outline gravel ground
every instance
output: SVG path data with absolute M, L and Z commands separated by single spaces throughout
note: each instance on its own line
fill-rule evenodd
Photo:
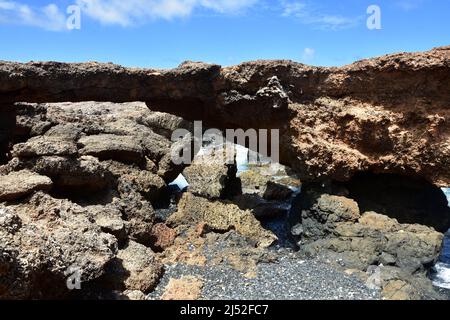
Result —
M 277 263 L 263 263 L 259 265 L 256 279 L 245 278 L 242 273 L 226 267 L 216 266 L 199 267 L 179 264 L 166 266 L 166 272 L 160 284 L 155 291 L 148 296 L 149 299 L 158 299 L 171 278 L 180 278 L 184 276 L 194 276 L 203 280 L 204 284 L 202 295 L 203 299 L 210 300 L 344 300 L 367 300 L 380 299 L 379 292 L 368 289 L 360 280 L 333 269 L 328 265 L 312 260 L 301 260 L 288 257 L 281 257 Z

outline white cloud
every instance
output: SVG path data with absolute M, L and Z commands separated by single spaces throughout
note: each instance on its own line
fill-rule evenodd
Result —
M 117 24 L 123 26 L 129 26 L 144 22 L 150 19 L 159 19 L 157 18 L 169 19 L 190 16 L 195 9 L 206 9 L 221 13 L 236 13 L 253 5 L 259 0 L 130 0 L 126 1 L 122 0 L 77 0 L 77 4 L 81 6 L 84 13 L 94 19 L 106 24 Z
M 305 48 L 302 55 L 302 61 L 307 62 L 311 61 L 315 56 L 315 49 L 311 48 Z
M 297 18 L 301 23 L 305 24 L 312 25 L 319 29 L 330 30 L 339 30 L 353 27 L 357 25 L 360 21 L 360 17 L 347 17 L 342 15 L 322 13 L 317 9 L 313 9 L 308 5 L 304 2 L 298 1 L 290 1 L 282 0 L 281 3 L 283 12 L 283 16 Z
M 168 19 L 184 17 L 191 15 L 194 10 L 201 9 L 207 10 L 224 14 L 233 14 L 238 13 L 256 4 L 260 0 L 126 0 L 74 0 L 75 3 L 80 6 L 83 14 L 103 24 L 119 25 L 124 27 L 143 23 L 153 19 Z M 43 7 L 32 6 L 14 1 L 0 0 L 0 24 L 8 24 L 32 26 L 54 31 L 63 30 L 66 26 L 66 21 L 65 8 L 59 8 L 54 3 Z
M 399 8 L 405 11 L 409 11 L 417 9 L 426 1 L 424 0 L 396 0 L 395 3 Z
M 66 17 L 55 4 L 51 4 L 41 7 L 36 8 L 31 6 L 12 1 L 4 1 L 0 0 L 0 24 L 7 24 L 24 25 L 42 28 L 47 30 L 58 31 L 64 29 L 66 25 Z
M 260 0 L 203 0 L 198 2 L 206 8 L 212 9 L 219 12 L 226 13 L 235 13 L 252 6 L 256 4 Z

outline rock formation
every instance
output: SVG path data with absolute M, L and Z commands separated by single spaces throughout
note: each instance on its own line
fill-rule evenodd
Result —
M 247 237 L 251 240 L 258 246 L 267 247 L 274 243 L 276 239 L 275 235 L 263 228 L 250 211 L 241 210 L 239 207 L 231 203 L 218 202 L 211 202 L 204 198 L 196 197 L 191 194 L 185 193 L 179 203 L 178 212 L 171 216 L 168 221 L 169 225 L 175 225 L 186 224 L 192 226 L 203 222 L 205 227 L 218 232 L 226 232 L 231 230 L 235 230 L 239 233 Z
M 317 68 L 289 61 L 259 61 L 223 68 L 217 65 L 187 62 L 172 70 L 128 69 L 116 65 L 95 63 L 69 64 L 50 62 L 33 62 L 25 64 L 0 62 L 0 105 L 9 106 L 14 102 L 53 102 L 94 100 L 115 102 L 146 101 L 149 108 L 179 115 L 188 120 L 203 120 L 205 126 L 221 128 L 281 128 L 281 160 L 298 172 L 303 180 L 314 180 L 321 177 L 347 181 L 356 172 L 366 171 L 422 177 L 437 185 L 450 186 L 449 111 L 448 107 L 450 79 L 450 47 L 443 47 L 422 53 L 403 53 L 362 61 L 340 68 Z
M 191 164 L 183 171 L 183 175 L 189 184 L 189 191 L 196 195 L 211 199 L 231 198 L 241 192 L 240 180 L 236 179 L 237 167 L 234 159 L 235 155 L 233 145 L 226 145 L 229 147 L 217 150 L 211 149 L 208 153 L 196 156 Z M 227 155 L 228 151 L 231 159 L 227 160 Z
M 399 224 L 396 220 L 374 212 L 367 212 L 361 213 L 355 201 L 344 197 L 322 194 L 314 200 L 310 199 L 314 202 L 313 206 L 308 205 L 306 209 L 302 211 L 302 224 L 303 228 L 302 243 L 302 249 L 312 254 L 330 252 L 339 253 L 342 264 L 350 269 L 354 268 L 364 270 L 370 266 L 379 264 L 396 266 L 413 273 L 421 271 L 427 271 L 428 267 L 436 262 L 441 250 L 443 235 L 428 227 L 416 225 Z
M 18 299 L 61 298 L 68 295 L 66 280 L 73 273 L 80 271 L 80 281 L 87 283 L 100 277 L 104 274 L 106 265 L 114 256 L 117 250 L 117 240 L 113 235 L 102 232 L 100 227 L 91 221 L 89 212 L 85 209 L 66 200 L 58 200 L 42 193 L 38 193 L 20 204 L 10 205 L 0 205 L 0 250 L 1 254 L 0 263 L 0 297 L 4 299 Z
M 349 192 L 340 186 L 336 187 L 309 186 L 300 196 L 300 202 L 293 211 L 298 215 L 301 221 L 296 225 L 292 227 L 292 234 L 298 238 L 298 244 L 301 252 L 310 257 L 319 257 L 334 264 L 349 273 L 353 274 L 366 281 L 368 287 L 380 289 L 385 299 L 441 299 L 439 295 L 433 288 L 430 281 L 427 277 L 431 267 L 436 263 L 440 255 L 444 236 L 433 228 L 418 224 L 402 224 L 390 217 L 373 211 L 363 211 L 354 200 L 344 196 Z
M 450 46 L 421 53 L 404 53 L 362 61 L 340 68 L 317 68 L 289 61 L 255 61 L 232 67 L 187 62 L 172 70 L 128 69 L 116 65 L 95 63 L 69 64 L 50 62 L 20 64 L 0 61 L 0 298 L 66 298 L 72 296 L 65 282 L 79 273 L 84 298 L 142 299 L 156 286 L 164 271 L 163 263 L 185 262 L 201 265 L 209 261 L 226 262 L 242 272 L 253 273 L 260 261 L 271 261 L 270 247 L 279 236 L 264 228 L 263 219 L 288 216 L 289 242 L 295 237 L 301 254 L 314 257 L 323 257 L 382 291 L 384 298 L 417 299 L 438 298 L 426 275 L 439 256 L 444 231 L 450 227 L 450 212 L 439 186 L 450 186 L 450 92 Z M 192 129 L 191 120 L 203 120 L 204 128 L 280 129 L 280 160 L 293 169 L 284 172 L 284 179 L 250 170 L 237 177 L 236 162 L 226 163 L 216 154 L 205 154 L 196 158 L 191 166 L 175 165 L 171 158 L 172 150 L 193 143 L 190 133 L 180 142 L 171 142 L 171 134 L 176 128 Z M 187 192 L 169 195 L 170 184 L 182 171 L 190 184 Z M 175 288 L 186 284 L 171 283 Z M 166 296 L 174 298 L 169 288 Z
M 131 103 L 124 105 L 108 103 L 81 103 L 77 104 L 17 104 L 17 125 L 10 138 L 11 148 L 9 162 L 0 167 L 0 298 L 19 299 L 66 298 L 73 294 L 66 285 L 67 278 L 78 272 L 85 297 L 96 298 L 112 298 L 141 297 L 155 286 L 164 270 L 152 249 L 170 246 L 170 233 L 160 224 L 155 223 L 154 205 L 163 198 L 167 188 L 165 180 L 170 181 L 184 169 L 172 164 L 169 157 L 172 142 L 163 136 L 175 126 L 189 126 L 181 119 L 167 114 L 151 113 L 143 103 Z

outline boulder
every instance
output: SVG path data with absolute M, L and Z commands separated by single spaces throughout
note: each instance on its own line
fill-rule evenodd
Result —
M 5 176 L 1 176 L 0 187 L 0 201 L 11 201 L 19 199 L 36 191 L 43 190 L 47 191 L 51 189 L 53 185 L 52 181 L 50 178 L 25 170 L 17 172 L 13 172 Z
M 373 268 L 367 272 L 369 277 L 366 284 L 374 289 L 380 289 L 383 299 L 388 300 L 442 300 L 443 298 L 440 294 L 435 291 L 431 282 L 429 279 L 422 275 L 419 276 L 408 273 L 399 268 L 390 266 L 379 266 Z
M 276 200 L 281 201 L 290 199 L 293 196 L 294 192 L 290 187 L 271 181 L 268 181 L 268 182 L 265 189 L 263 197 L 267 200 Z
M 99 205 L 88 206 L 84 208 L 91 214 L 96 224 L 100 227 L 103 232 L 111 234 L 115 236 L 118 240 L 122 242 L 126 241 L 128 237 L 127 232 L 127 223 L 122 217 L 122 212 L 117 208 L 109 204 L 105 206 Z
M 153 242 L 152 247 L 156 250 L 164 250 L 173 245 L 175 240 L 177 236 L 177 232 L 163 223 L 156 223 L 152 228 L 152 232 Z
M 226 232 L 231 230 L 235 230 L 239 233 L 251 240 L 259 247 L 267 247 L 273 244 L 277 239 L 275 235 L 262 227 L 259 221 L 255 218 L 251 212 L 242 210 L 237 206 L 231 203 L 218 201 L 212 202 L 200 197 L 197 197 L 190 193 L 184 193 L 179 203 L 177 212 L 170 216 L 167 222 L 168 226 L 175 226 L 184 225 L 193 226 L 202 223 L 208 226 L 211 230 L 219 232 Z
M 250 166 L 250 170 L 245 171 L 240 173 L 239 177 L 241 180 L 242 185 L 243 193 L 248 193 L 248 194 L 252 193 L 257 194 L 263 196 L 268 182 L 272 179 L 270 175 L 265 175 L 261 174 L 258 170 L 254 170 L 254 168 Z
M 153 289 L 157 284 L 163 272 L 163 266 L 157 259 L 152 250 L 142 245 L 132 241 L 130 241 L 126 246 L 126 247 L 118 251 L 116 258 L 111 261 L 107 267 L 107 272 L 103 279 L 101 280 L 105 287 L 110 289 L 123 291 L 128 290 L 135 290 L 147 293 Z
M 240 193 L 240 182 L 236 177 L 237 169 L 234 157 L 234 147 L 228 143 L 224 148 L 214 149 L 208 149 L 205 153 L 200 155 L 195 158 L 192 164 L 183 171 L 183 175 L 189 184 L 188 191 L 196 195 L 211 199 L 220 199 L 229 198 Z
M 167 183 L 172 181 L 183 171 L 184 165 L 175 165 L 171 160 L 171 153 L 173 148 L 181 147 L 186 143 L 191 143 L 190 138 L 172 143 L 168 134 L 175 130 L 177 125 L 187 128 L 191 127 L 190 123 L 174 116 L 162 113 L 153 114 L 143 103 L 133 102 L 123 104 L 104 102 L 69 103 L 47 103 L 41 104 L 19 103 L 15 105 L 18 115 L 18 125 L 15 132 L 14 140 L 22 142 L 16 145 L 17 152 L 15 156 L 29 158 L 34 161 L 40 156 L 61 156 L 74 158 L 85 155 L 97 156 L 101 161 L 110 159 L 147 168 L 154 173 L 160 175 Z M 74 144 L 79 150 L 74 150 Z M 164 133 L 158 135 L 157 131 Z
M 257 219 L 260 220 L 269 219 L 277 217 L 282 217 L 288 213 L 288 209 L 285 204 L 281 204 L 277 202 L 268 201 L 256 194 L 242 194 L 244 195 L 239 195 L 233 198 L 233 203 L 237 205 L 241 210 L 250 210 Z
M 58 200 L 39 192 L 21 204 L 0 207 L 0 299 L 34 299 L 63 298 L 69 295 L 68 283 L 76 280 L 81 287 L 101 277 L 105 272 L 105 267 L 114 257 L 117 251 L 117 241 L 112 235 L 103 233 L 97 225 L 90 220 L 89 214 L 85 209 L 66 200 Z
M 124 194 L 120 197 L 113 198 L 112 205 L 121 211 L 123 219 L 127 221 L 126 226 L 127 234 L 130 239 L 139 243 L 149 246 L 153 243 L 152 230 L 155 218 L 155 213 L 151 203 L 146 200 L 137 192 L 129 192 L 131 193 Z
M 59 138 L 59 137 L 38 136 L 28 140 L 27 142 L 14 145 L 12 152 L 13 156 L 21 158 L 30 158 L 44 156 L 77 156 L 78 150 L 76 144 L 72 141 Z
M 81 147 L 80 154 L 94 156 L 102 160 L 109 160 L 111 159 L 121 161 L 127 163 L 140 163 L 143 159 L 143 147 L 131 136 L 121 136 L 106 134 L 90 136 L 83 137 L 77 141 Z
M 442 245 L 443 235 L 429 227 L 418 225 L 401 224 L 396 220 L 374 212 L 366 212 L 361 215 L 358 206 L 355 201 L 344 197 L 322 194 L 311 201 L 304 201 L 312 206 L 302 209 L 302 231 L 301 250 L 311 255 L 327 255 L 335 260 L 339 260 L 341 264 L 348 268 L 353 268 L 365 270 L 371 265 L 386 264 L 398 267 L 410 273 L 425 273 L 438 259 Z

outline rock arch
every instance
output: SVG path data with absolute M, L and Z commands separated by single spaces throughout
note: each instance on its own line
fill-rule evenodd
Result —
M 339 68 L 312 67 L 290 61 L 257 61 L 229 67 L 200 63 L 187 62 L 172 70 L 140 69 L 127 69 L 116 65 L 93 63 L 70 64 L 51 62 L 32 62 L 24 64 L 0 61 L 0 101 L 3 131 L 0 135 L 0 145 L 4 150 L 9 126 L 3 124 L 5 114 L 11 115 L 13 111 L 7 107 L 16 102 L 108 101 L 112 102 L 145 101 L 152 110 L 169 112 L 193 120 L 203 120 L 207 126 L 221 128 L 281 128 L 281 162 L 292 166 L 306 182 L 324 177 L 340 181 L 349 180 L 356 172 L 365 171 L 398 174 L 421 177 L 437 185 L 450 186 L 450 105 L 450 47 L 441 47 L 428 52 L 396 54 L 359 62 Z

